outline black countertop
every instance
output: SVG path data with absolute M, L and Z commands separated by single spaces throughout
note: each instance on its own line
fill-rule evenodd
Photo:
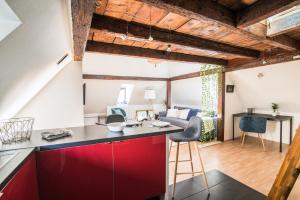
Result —
M 41 131 L 35 131 L 33 132 L 30 140 L 26 142 L 17 143 L 1 145 L 0 148 L 0 157 L 2 153 L 16 153 L 16 155 L 2 167 L 0 169 L 0 191 L 10 179 L 18 170 L 23 164 L 32 152 L 37 151 L 44 150 L 62 148 L 92 144 L 99 143 L 103 143 L 131 139 L 157 135 L 166 134 L 183 131 L 183 128 L 175 126 L 171 126 L 163 128 L 151 127 L 149 122 L 144 122 L 142 126 L 130 128 L 126 127 L 123 132 L 110 132 L 106 126 L 100 125 L 96 125 L 80 127 L 70 128 L 73 132 L 72 136 L 61 139 L 51 142 L 46 141 L 41 138 Z
M 183 131 L 183 128 L 172 125 L 164 128 L 160 128 L 151 126 L 150 122 L 143 122 L 142 126 L 136 127 L 127 127 L 121 132 L 110 132 L 106 126 L 100 125 L 85 126 L 81 127 L 70 128 L 73 132 L 72 136 L 60 139 L 50 142 L 42 139 L 41 134 L 42 131 L 35 131 L 33 132 L 30 140 L 25 142 L 9 144 L 1 145 L 0 147 L 0 151 L 12 150 L 30 148 L 36 148 L 39 150 L 43 150 L 68 147 L 86 145 L 90 144 L 110 142 L 123 140 L 157 135 L 166 134 Z

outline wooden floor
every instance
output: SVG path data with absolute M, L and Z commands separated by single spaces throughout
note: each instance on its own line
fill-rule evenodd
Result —
M 201 148 L 201 153 L 204 164 L 205 170 L 208 171 L 213 169 L 217 169 L 231 177 L 260 192 L 267 195 L 275 179 L 285 155 L 290 145 L 283 145 L 283 153 L 279 153 L 279 144 L 275 142 L 266 141 L 266 151 L 265 153 L 258 138 L 246 137 L 244 147 L 241 147 L 239 138 L 234 141 L 227 141 L 223 143 L 207 147 Z M 300 200 L 300 179 L 298 179 L 291 194 L 290 195 L 289 200 Z M 188 146 L 184 144 L 180 146 L 180 159 L 188 159 Z M 178 172 L 185 172 L 191 170 L 189 163 L 179 163 Z M 174 171 L 174 163 L 169 164 L 169 183 L 172 184 Z M 195 153 L 194 149 L 192 149 L 193 158 L 195 161 L 195 171 L 199 171 L 199 162 Z M 179 175 L 177 178 L 177 182 L 188 179 L 192 175 Z M 174 160 L 175 155 L 174 151 L 175 149 L 173 146 L 170 157 L 170 160 Z

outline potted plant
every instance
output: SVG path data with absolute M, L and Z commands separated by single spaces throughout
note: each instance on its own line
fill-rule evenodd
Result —
M 275 116 L 279 114 L 279 105 L 276 103 L 272 103 L 273 116 Z

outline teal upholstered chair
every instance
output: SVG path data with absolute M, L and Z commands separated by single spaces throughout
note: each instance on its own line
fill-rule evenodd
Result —
M 265 149 L 264 141 L 263 139 L 261 135 L 261 134 L 265 134 L 266 130 L 266 127 L 267 119 L 262 117 L 246 116 L 244 116 L 240 118 L 240 122 L 239 126 L 242 132 L 243 132 L 242 134 L 241 141 L 243 146 L 245 139 L 246 132 L 247 133 L 257 133 L 259 138 L 261 139 L 262 144 L 264 151 Z
M 124 109 L 117 107 L 115 108 L 111 108 L 112 114 L 116 114 L 121 115 L 126 119 L 127 115 L 126 117 L 126 113 Z

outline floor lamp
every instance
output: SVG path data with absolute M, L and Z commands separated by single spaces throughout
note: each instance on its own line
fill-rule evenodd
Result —
M 148 100 L 150 105 L 151 105 L 151 108 L 154 113 L 153 108 L 153 100 L 157 99 L 156 98 L 156 94 L 155 90 L 151 89 L 146 89 L 144 95 L 144 99 Z M 149 113 L 148 116 L 149 118 Z

